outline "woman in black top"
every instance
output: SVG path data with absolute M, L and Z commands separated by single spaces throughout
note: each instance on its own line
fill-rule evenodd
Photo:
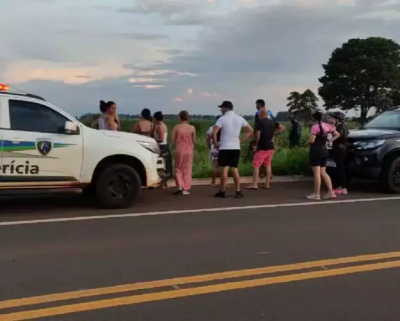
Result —
M 345 124 L 346 118 L 345 114 L 341 112 L 334 112 L 329 114 L 329 118 L 330 123 L 336 127 L 336 131 L 340 134 L 340 137 L 333 142 L 332 147 L 330 151 L 330 157 L 334 161 L 336 166 L 334 172 L 332 169 L 332 179 L 335 189 L 334 191 L 336 195 L 348 195 L 347 186 L 346 168 L 347 146 L 347 139 L 349 132 Z
M 327 160 L 329 155 L 327 145 L 329 141 L 333 141 L 339 137 L 339 133 L 329 124 L 322 122 L 323 114 L 321 110 L 317 110 L 311 115 L 317 122 L 317 124 L 313 125 L 311 129 L 311 135 L 307 142 L 310 147 L 309 157 L 311 166 L 314 174 L 314 193 L 306 197 L 311 200 L 321 200 L 320 192 L 321 184 L 321 177 L 328 189 L 328 194 L 323 198 L 330 199 L 337 197 L 333 190 L 331 180 L 326 171 Z M 332 139 L 328 140 L 328 138 L 332 135 Z
M 132 132 L 138 134 L 149 137 L 152 137 L 154 133 L 154 129 L 153 118 L 151 117 L 151 113 L 149 109 L 146 108 L 142 110 L 141 115 L 141 116 L 138 122 L 133 125 Z

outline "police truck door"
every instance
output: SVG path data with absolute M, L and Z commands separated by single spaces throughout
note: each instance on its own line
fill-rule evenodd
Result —
M 83 153 L 82 135 L 79 126 L 76 134 L 70 135 L 65 134 L 65 123 L 71 120 L 56 110 L 40 103 L 30 101 L 20 97 L 8 99 L 8 123 L 3 125 L 3 163 L 2 168 L 3 180 L 13 184 L 39 185 L 72 185 L 77 183 L 80 177 Z

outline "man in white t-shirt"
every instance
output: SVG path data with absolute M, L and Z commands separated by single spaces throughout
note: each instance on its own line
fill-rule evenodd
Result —
M 223 115 L 217 122 L 213 129 L 213 141 L 216 147 L 217 145 L 219 150 L 218 159 L 218 165 L 221 169 L 220 190 L 215 196 L 218 197 L 225 198 L 227 193 L 225 193 L 228 176 L 228 171 L 230 167 L 235 182 L 236 192 L 236 198 L 242 198 L 243 196 L 242 191 L 241 193 L 240 179 L 238 168 L 240 157 L 240 143 L 248 140 L 253 133 L 253 129 L 243 117 L 236 115 L 233 111 L 233 104 L 228 101 L 224 101 L 219 107 Z M 220 142 L 217 141 L 217 135 L 220 130 L 221 132 Z M 243 127 L 245 133 L 241 139 L 240 134 Z

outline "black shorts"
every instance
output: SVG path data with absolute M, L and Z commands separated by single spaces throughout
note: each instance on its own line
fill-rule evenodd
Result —
M 326 167 L 327 163 L 328 157 L 322 156 L 310 156 L 309 162 L 311 167 Z
M 226 167 L 237 168 L 239 164 L 240 156 L 240 150 L 220 150 L 218 156 L 218 166 L 221 167 Z

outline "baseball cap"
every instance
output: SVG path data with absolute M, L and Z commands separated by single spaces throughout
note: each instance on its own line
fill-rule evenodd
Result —
M 224 108 L 233 109 L 233 105 L 232 102 L 228 101 L 223 101 L 223 103 L 217 107 L 220 108 Z

